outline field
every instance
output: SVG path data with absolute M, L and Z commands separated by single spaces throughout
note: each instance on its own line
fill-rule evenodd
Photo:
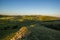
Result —
M 24 26 L 27 28 L 28 28 L 29 32 L 32 32 L 28 35 L 26 35 L 20 39 L 23 40 L 60 40 L 60 18 L 53 17 L 47 16 L 4 16 L 0 15 L 0 40 L 10 40 L 13 36 L 14 38 L 15 33 L 21 28 Z M 20 40 L 19 38 L 18 40 Z

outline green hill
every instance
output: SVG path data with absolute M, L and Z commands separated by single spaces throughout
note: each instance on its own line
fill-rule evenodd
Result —
M 36 16 L 37 15 L 33 16 L 32 15 L 30 16 L 26 16 L 28 15 L 22 16 L 13 16 L 1 15 L 0 18 L 0 40 L 10 40 L 13 36 L 14 38 L 15 33 L 23 26 L 25 26 L 29 29 L 27 30 L 30 30 L 31 33 L 27 36 L 27 35 L 21 38 L 23 39 L 20 40 L 60 40 L 60 18 L 47 16 L 40 16 L 42 15 L 38 16 L 40 15 Z

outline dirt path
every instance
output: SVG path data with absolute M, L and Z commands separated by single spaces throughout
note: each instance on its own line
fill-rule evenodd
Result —
M 16 35 L 10 40 L 16 40 L 20 39 L 25 36 L 29 33 L 30 33 L 27 27 L 24 26 L 21 28 L 20 29 L 17 33 L 16 31 Z

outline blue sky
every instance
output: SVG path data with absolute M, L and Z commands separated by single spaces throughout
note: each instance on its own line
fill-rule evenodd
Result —
M 60 16 L 60 0 L 0 0 L 0 14 L 11 15 L 46 15 L 55 16 L 59 16 L 60 18 L 59 14 Z

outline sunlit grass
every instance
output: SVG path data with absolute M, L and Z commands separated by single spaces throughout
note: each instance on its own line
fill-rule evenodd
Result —
M 31 24 L 30 27 L 35 27 L 35 24 Z
M 18 19 L 18 21 L 23 22 L 25 20 L 23 19 Z
M 13 19 L 15 17 L 4 17 L 0 18 L 0 19 L 4 20 L 9 19 Z

